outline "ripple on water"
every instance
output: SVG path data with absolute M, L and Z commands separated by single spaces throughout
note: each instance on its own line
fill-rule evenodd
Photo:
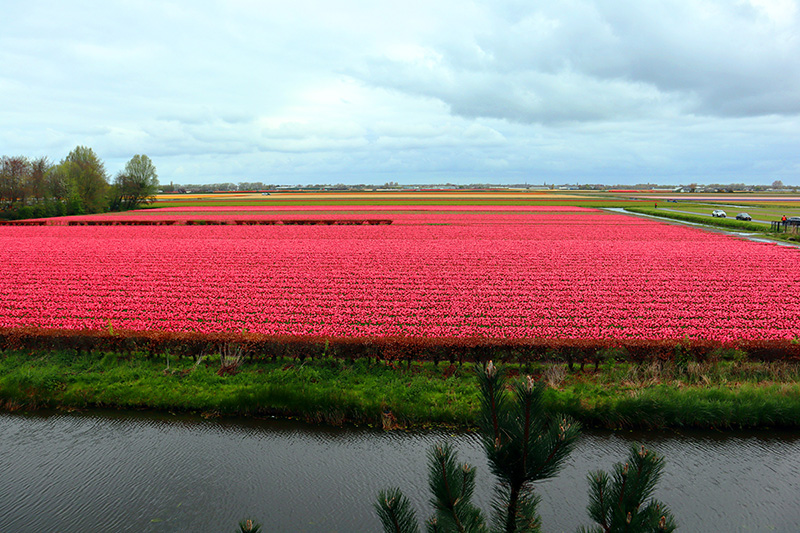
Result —
M 380 489 L 399 485 L 425 518 L 429 513 L 426 462 L 429 447 L 450 438 L 459 450 L 460 460 L 478 466 L 476 504 L 489 510 L 493 484 L 476 434 L 439 432 L 406 433 L 347 428 L 320 428 L 292 422 L 245 420 L 206 420 L 184 417 L 114 413 L 107 416 L 83 415 L 27 416 L 0 413 L 0 531 L 58 530 L 63 532 L 102 531 L 227 531 L 246 516 L 256 517 L 268 531 L 377 531 L 380 526 L 371 505 Z M 684 531 L 714 530 L 719 531 L 792 531 L 800 521 L 797 498 L 800 475 L 800 440 L 796 433 L 586 433 L 558 477 L 536 485 L 543 499 L 539 509 L 547 531 L 573 531 L 580 525 L 589 525 L 586 516 L 588 471 L 606 469 L 624 458 L 631 442 L 642 442 L 666 457 L 666 468 L 656 496 L 671 507 Z

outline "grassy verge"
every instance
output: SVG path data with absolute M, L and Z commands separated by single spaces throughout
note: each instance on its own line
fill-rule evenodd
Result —
M 800 242 L 800 234 L 790 233 L 776 233 L 769 230 L 769 226 L 759 223 L 736 220 L 732 218 L 715 218 L 702 215 L 694 215 L 686 213 L 680 213 L 672 212 L 660 209 L 635 207 L 625 207 L 626 211 L 654 216 L 658 217 L 685 221 L 732 230 L 754 232 L 761 233 L 772 238 L 793 242 Z
M 753 216 L 755 220 L 779 220 L 782 215 L 793 216 L 800 213 L 800 202 L 795 203 L 794 207 L 788 208 L 777 206 L 768 206 L 742 205 L 733 206 L 725 203 L 703 202 L 690 202 L 682 201 L 678 203 L 663 202 L 659 204 L 659 209 L 681 211 L 689 214 L 710 215 L 713 209 L 720 209 L 724 210 L 728 213 L 728 217 L 735 219 L 735 215 L 740 212 L 746 212 Z M 632 207 L 648 207 L 647 205 Z M 764 224 L 769 228 L 769 223 Z
M 219 361 L 206 360 L 197 365 L 190 360 L 171 361 L 168 368 L 166 359 L 126 358 L 116 354 L 77 355 L 69 352 L 34 353 L 6 352 L 0 359 L 0 405 L 9 411 L 42 408 L 86 409 L 92 407 L 189 411 L 206 415 L 285 416 L 332 424 L 351 423 L 419 428 L 432 425 L 471 426 L 478 413 L 479 399 L 472 365 L 455 366 L 414 363 L 397 368 L 380 361 L 319 359 L 302 363 L 290 359 L 244 364 L 235 375 L 218 375 Z M 549 413 L 564 412 L 593 427 L 800 427 L 800 368 L 796 363 L 778 362 L 719 361 L 678 365 L 670 362 L 634 364 L 609 361 L 596 370 L 568 372 L 562 363 L 534 363 L 527 368 L 507 367 L 510 374 L 529 373 L 549 384 L 545 405 Z
M 165 358 L 123 357 L 117 354 L 31 353 L 7 352 L 0 362 L 0 404 L 9 409 L 113 407 L 131 409 L 181 410 L 216 415 L 273 415 L 302 417 L 312 421 L 336 424 L 346 422 L 380 424 L 385 411 L 404 425 L 422 426 L 428 424 L 467 425 L 472 418 L 477 400 L 472 380 L 465 377 L 442 379 L 442 367 L 436 368 L 432 364 L 414 365 L 405 371 L 396 371 L 388 365 L 364 359 L 346 363 L 336 359 L 319 359 L 303 362 L 288 359 L 244 364 L 235 375 L 218 376 L 219 360 L 210 359 L 197 364 L 188 359 L 170 361 L 169 369 Z
M 769 230 L 769 226 L 765 224 L 737 220 L 733 218 L 716 218 L 698 214 L 680 213 L 670 211 L 662 209 L 635 207 L 625 207 L 626 211 L 660 217 L 686 221 L 729 229 L 760 232 L 765 232 Z

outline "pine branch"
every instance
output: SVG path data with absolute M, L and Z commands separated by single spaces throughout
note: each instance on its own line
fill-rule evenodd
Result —
M 545 387 L 529 377 L 514 386 L 513 402 L 506 399 L 506 382 L 501 373 L 489 366 L 480 374 L 481 388 L 484 398 L 482 405 L 482 439 L 492 473 L 496 475 L 506 490 L 503 501 L 495 508 L 500 510 L 502 530 L 508 532 L 531 530 L 531 524 L 537 521 L 533 505 L 523 502 L 531 490 L 530 484 L 534 481 L 551 477 L 555 475 L 574 446 L 580 431 L 577 424 L 565 419 L 559 423 L 548 421 L 542 409 L 542 396 Z
M 580 433 L 580 424 L 565 417 L 556 423 L 554 421 L 532 447 L 532 452 L 536 455 L 533 467 L 526 473 L 531 481 L 549 479 L 557 474 L 567 456 L 573 451 Z M 548 455 L 542 457 L 543 452 Z
M 433 517 L 426 522 L 426 529 L 427 533 L 444 533 L 443 529 L 439 527 L 436 517 Z
M 260 533 L 261 529 L 261 525 L 258 523 L 250 519 L 248 519 L 239 523 L 239 529 L 240 533 Z
M 661 503 L 651 498 L 664 465 L 663 458 L 643 446 L 639 449 L 635 445 L 631 447 L 626 463 L 615 463 L 613 479 L 603 472 L 592 473 L 590 477 L 590 502 L 588 509 L 590 517 L 599 524 L 600 529 L 583 531 L 602 531 L 606 532 L 623 531 L 634 533 L 672 532 L 677 527 L 670 511 Z
M 540 531 L 541 525 L 541 520 L 537 512 L 537 507 L 541 499 L 528 487 L 522 489 L 516 497 L 516 506 L 514 510 L 510 509 L 511 491 L 509 485 L 499 485 L 495 491 L 495 495 L 492 502 L 494 531 L 515 531 L 519 533 L 536 533 Z
M 507 396 L 505 390 L 505 379 L 502 371 L 493 365 L 491 361 L 478 373 L 479 388 L 481 393 L 481 416 L 479 420 L 483 438 L 491 437 L 495 446 L 499 448 L 502 446 L 502 439 L 500 423 L 500 414 L 506 411 Z
M 399 488 L 392 488 L 385 491 L 381 491 L 375 504 L 376 511 L 382 523 L 385 533 L 419 533 L 416 516 L 410 502 L 402 493 Z
M 439 526 L 446 529 L 448 525 L 461 533 L 471 533 L 485 530 L 484 521 L 481 511 L 472 505 L 471 500 L 475 487 L 475 469 L 467 464 L 458 464 L 456 453 L 448 442 L 434 447 L 429 453 L 429 485 L 433 497 L 431 502 L 436 510 L 436 518 Z
M 609 532 L 608 519 L 608 507 L 605 496 L 608 488 L 609 478 L 605 472 L 599 471 L 590 473 L 588 477 L 590 485 L 590 502 L 587 509 L 591 519 L 598 523 L 604 532 Z
M 522 389 L 523 393 L 517 396 L 521 398 L 520 405 L 524 415 L 522 442 L 523 448 L 523 452 L 521 460 L 522 472 L 527 472 L 527 463 L 529 448 L 529 443 L 531 439 L 531 424 L 533 423 L 532 416 L 534 416 L 532 413 L 534 397 L 533 395 L 534 383 L 531 377 L 527 375 L 527 386 Z

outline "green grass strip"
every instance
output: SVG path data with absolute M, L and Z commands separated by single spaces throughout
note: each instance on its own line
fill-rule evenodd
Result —
M 717 218 L 700 215 L 696 215 L 672 212 L 660 209 L 635 207 L 625 207 L 626 211 L 658 217 L 690 222 L 716 227 L 733 230 L 760 233 L 773 239 L 791 242 L 800 242 L 800 233 L 778 232 L 778 233 L 770 231 L 770 227 L 765 224 L 753 222 L 741 221 L 731 218 Z
M 215 415 L 300 417 L 314 422 L 379 425 L 389 419 L 401 427 L 451 426 L 472 427 L 479 411 L 479 396 L 472 364 L 456 367 L 444 364 L 416 363 L 399 367 L 369 360 L 344 361 L 335 359 L 259 361 L 244 364 L 238 374 L 218 376 L 218 359 L 196 365 L 189 359 L 166 362 L 166 358 L 123 357 L 116 354 L 29 353 L 7 352 L 0 356 L 0 409 L 29 410 L 40 408 L 88 409 L 92 407 L 184 411 Z M 647 367 L 618 363 L 594 371 L 567 373 L 561 364 L 534 364 L 530 369 L 507 367 L 512 374 L 531 372 L 537 379 L 545 379 L 555 368 L 561 376 L 546 393 L 545 408 L 550 414 L 567 413 L 591 427 L 800 427 L 800 371 L 795 365 L 724 361 L 686 371 L 662 369 L 653 377 Z
M 768 225 L 761 223 L 742 221 L 737 220 L 733 218 L 718 218 L 701 215 L 696 215 L 685 213 L 680 213 L 669 211 L 662 209 L 635 207 L 625 207 L 625 211 L 653 216 L 691 222 L 730 229 L 738 230 L 759 232 L 763 233 L 769 229 Z

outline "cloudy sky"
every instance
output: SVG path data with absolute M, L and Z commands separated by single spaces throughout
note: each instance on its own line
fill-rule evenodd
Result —
M 800 184 L 800 0 L 571 0 L 538 3 L 530 0 L 453 1 L 310 0 L 72 1 L 4 1 L 0 49 L 0 155 L 46 156 L 57 162 L 78 144 L 93 148 L 113 176 L 133 154 L 146 154 L 156 163 L 161 183 L 202 183 L 256 181 L 275 184 L 400 183 L 764 183 Z

